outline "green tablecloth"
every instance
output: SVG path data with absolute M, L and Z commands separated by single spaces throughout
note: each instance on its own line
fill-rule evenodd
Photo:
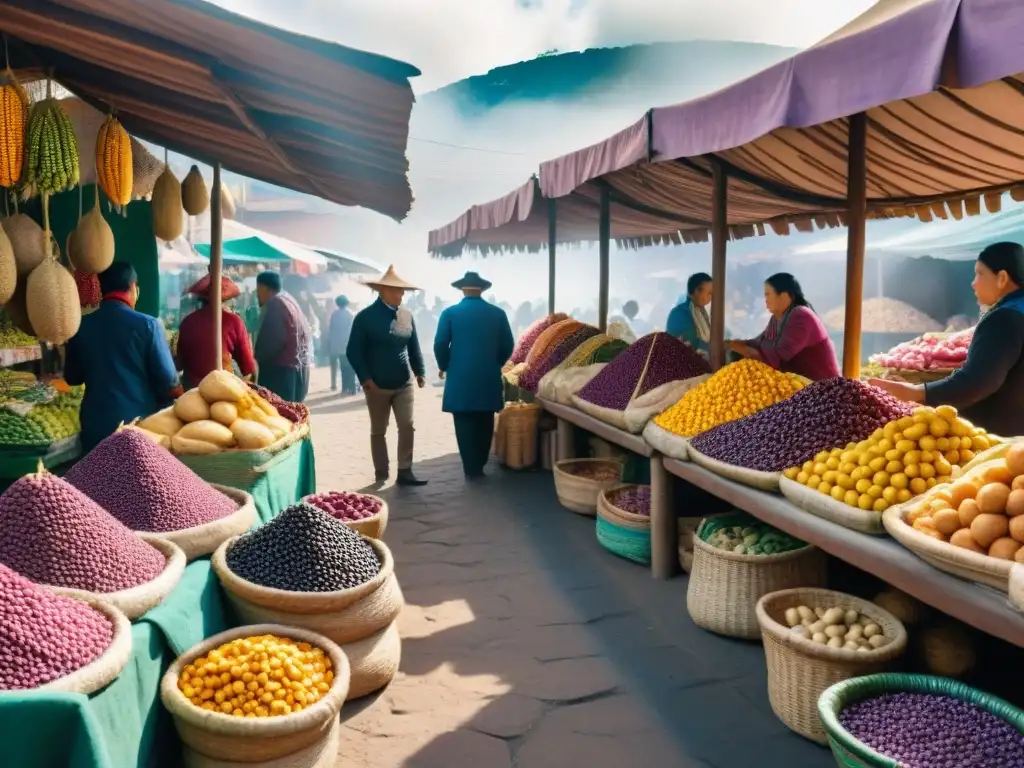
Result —
M 174 658 L 203 639 L 237 624 L 226 605 L 208 557 L 189 563 L 177 588 L 163 603 L 132 624 L 133 653 L 130 660 L 116 681 L 92 696 L 74 694 L 0 693 L 0 767 L 11 768 L 138 768 L 145 766 L 179 766 L 180 750 L 171 719 L 159 702 L 159 679 Z M 312 442 L 304 440 L 280 454 L 279 459 L 247 490 L 255 496 L 260 523 L 268 521 L 289 505 L 316 489 Z

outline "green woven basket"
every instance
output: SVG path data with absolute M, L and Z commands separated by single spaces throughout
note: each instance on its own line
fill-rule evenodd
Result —
M 852 736 L 839 722 L 839 714 L 846 707 L 864 699 L 887 693 L 905 692 L 944 695 L 974 704 L 1005 720 L 1024 733 L 1024 712 L 1001 699 L 950 679 L 924 675 L 883 673 L 850 679 L 834 685 L 824 691 L 819 699 L 818 710 L 837 764 L 842 768 L 900 768 L 897 762 L 878 753 Z
M 596 532 L 598 541 L 604 548 L 616 555 L 644 565 L 649 565 L 651 558 L 651 542 L 650 531 L 633 530 L 621 527 L 612 523 L 601 517 L 597 517 Z

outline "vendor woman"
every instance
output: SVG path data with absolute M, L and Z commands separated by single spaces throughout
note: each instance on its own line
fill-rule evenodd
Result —
M 764 285 L 765 305 L 771 315 L 768 325 L 761 335 L 749 341 L 730 341 L 729 345 L 733 352 L 747 358 L 757 359 L 779 370 L 797 374 L 815 381 L 841 376 L 835 349 L 824 326 L 805 297 L 798 281 L 790 273 L 777 273 L 768 278 Z
M 710 354 L 710 344 L 711 322 L 707 307 L 711 303 L 713 284 L 711 275 L 703 272 L 699 272 L 690 276 L 687 281 L 687 296 L 674 307 L 669 314 L 666 324 L 666 332 L 684 342 L 693 349 L 706 355 Z
M 181 321 L 176 352 L 176 364 L 183 373 L 183 382 L 187 388 L 195 387 L 208 374 L 219 367 L 230 371 L 232 358 L 236 361 L 242 376 L 253 376 L 257 370 L 246 326 L 241 317 L 227 309 L 221 309 L 222 347 L 221 361 L 217 360 L 212 348 L 215 318 L 210 301 L 210 275 L 207 274 L 188 289 L 188 293 L 197 298 L 202 306 Z M 222 277 L 221 292 L 223 301 L 228 301 L 240 295 L 239 287 L 227 277 Z
M 975 276 L 972 286 L 980 305 L 990 307 L 976 327 L 965 364 L 950 376 L 935 382 L 922 385 L 880 380 L 870 381 L 901 400 L 933 406 L 949 405 L 957 408 L 963 416 L 978 426 L 997 434 L 1015 436 L 1024 435 L 1024 247 L 1014 242 L 1001 242 L 986 247 L 975 262 Z

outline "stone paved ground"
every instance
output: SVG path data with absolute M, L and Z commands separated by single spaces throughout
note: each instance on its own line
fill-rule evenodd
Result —
M 344 732 L 338 765 L 348 768 L 563 768 L 691 768 L 798 768 L 834 765 L 827 751 L 790 734 L 771 714 L 766 693 L 762 647 L 708 635 L 690 622 L 685 609 L 685 578 L 655 583 L 644 568 L 608 555 L 594 540 L 594 522 L 558 507 L 549 473 L 510 473 L 494 468 L 482 485 L 464 483 L 449 419 L 440 413 L 440 390 L 428 388 L 417 394 L 417 471 L 431 483 L 424 489 L 383 489 L 392 511 L 387 537 L 408 604 L 399 620 L 404 651 L 399 676 L 384 693 L 343 710 Z M 326 371 L 316 371 L 311 398 L 320 490 L 365 488 L 373 477 L 368 448 L 368 419 L 361 398 L 342 399 L 326 391 Z

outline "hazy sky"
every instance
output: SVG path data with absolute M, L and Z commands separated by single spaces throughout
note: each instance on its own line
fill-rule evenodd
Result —
M 417 91 L 430 90 L 496 66 L 526 60 L 553 48 L 564 51 L 647 42 L 698 39 L 724 39 L 803 47 L 811 45 L 874 4 L 872 0 L 626 0 L 212 0 L 219 5 L 275 25 L 403 60 L 419 67 L 424 74 L 413 83 Z

